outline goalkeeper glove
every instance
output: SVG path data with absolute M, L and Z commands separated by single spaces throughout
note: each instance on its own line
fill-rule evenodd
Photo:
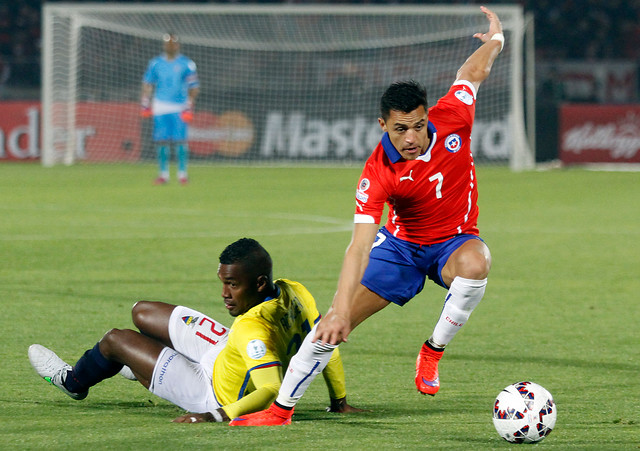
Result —
M 141 108 L 140 113 L 141 117 L 146 118 L 148 118 L 152 116 L 152 111 L 150 103 L 150 99 L 147 97 L 143 97 L 141 100 Z
M 192 121 L 194 113 L 193 110 L 193 104 L 191 100 L 188 100 L 187 104 L 185 108 L 181 113 L 181 118 L 184 122 L 188 123 Z

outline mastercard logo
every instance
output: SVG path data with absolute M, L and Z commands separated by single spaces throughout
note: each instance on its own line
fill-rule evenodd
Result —
M 254 141 L 255 135 L 253 123 L 240 111 L 229 111 L 217 116 L 207 111 L 196 112 L 193 122 L 189 125 L 189 148 L 192 153 L 200 155 L 217 155 L 235 157 L 245 154 L 251 147 Z

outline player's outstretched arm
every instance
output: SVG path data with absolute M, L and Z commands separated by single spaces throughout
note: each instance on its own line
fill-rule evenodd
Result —
M 502 33 L 502 26 L 498 16 L 488 8 L 481 6 L 481 10 L 485 15 L 489 22 L 489 30 L 485 33 L 477 33 L 472 36 L 482 41 L 483 45 L 472 54 L 459 69 L 457 75 L 457 80 L 465 80 L 471 82 L 477 90 L 482 82 L 488 77 L 493 63 L 502 49 L 504 44 L 504 37 Z
M 359 223 L 354 225 L 352 239 L 346 251 L 338 283 L 338 287 L 330 309 L 317 326 L 316 334 L 313 340 L 336 345 L 347 341 L 347 337 L 351 330 L 351 325 L 356 320 L 352 317 L 354 304 L 356 302 L 355 295 L 356 289 L 359 285 L 369 260 L 369 254 L 378 230 L 378 224 Z

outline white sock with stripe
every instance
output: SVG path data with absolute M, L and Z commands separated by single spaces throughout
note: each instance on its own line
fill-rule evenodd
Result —
M 442 312 L 434 330 L 431 340 L 439 346 L 443 347 L 449 343 L 460 329 L 466 322 L 474 309 L 480 302 L 484 294 L 487 282 L 487 279 L 477 280 L 455 277 L 448 292 Z
M 306 336 L 299 350 L 292 358 L 287 369 L 276 400 L 277 404 L 284 407 L 293 407 L 305 392 L 317 375 L 321 373 L 329 362 L 333 352 L 337 345 L 323 344 L 311 341 L 315 335 L 317 324 Z

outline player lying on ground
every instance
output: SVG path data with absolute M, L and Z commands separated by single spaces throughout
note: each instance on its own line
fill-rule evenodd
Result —
M 489 22 L 489 32 L 474 34 L 483 44 L 461 65 L 450 91 L 429 109 L 425 89 L 414 81 L 393 83 L 381 97 L 379 123 L 384 133 L 382 139 L 366 163 L 357 187 L 353 235 L 345 255 L 336 293 L 329 311 L 303 343 L 300 350 L 292 360 L 275 402 L 268 410 L 234 419 L 230 424 L 241 426 L 289 424 L 295 405 L 311 382 L 329 360 L 332 352 L 358 324 L 391 303 L 402 306 L 422 290 L 427 277 L 448 290 L 441 314 L 430 337 L 422 346 L 417 359 L 415 383 L 420 393 L 434 395 L 440 388 L 438 365 L 446 346 L 467 321 L 484 294 L 491 263 L 490 250 L 479 237 L 476 174 L 470 144 L 477 89 L 487 77 L 504 43 L 501 24 L 497 16 L 487 8 L 480 7 Z M 378 229 L 385 203 L 389 204 L 389 217 L 385 227 Z
M 272 280 L 272 261 L 266 250 L 255 240 L 243 238 L 227 246 L 219 258 L 218 276 L 223 285 L 222 295 L 226 308 L 235 319 L 230 329 L 204 314 L 187 307 L 158 302 L 140 301 L 132 309 L 133 322 L 140 331 L 112 329 L 72 367 L 59 358 L 54 352 L 38 344 L 31 345 L 28 353 L 31 364 L 39 375 L 74 399 L 81 400 L 87 396 L 89 388 L 103 380 L 119 373 L 126 365 L 141 384 L 155 394 L 190 412 L 173 420 L 177 422 L 220 422 L 268 407 L 278 393 L 284 369 L 304 338 L 320 318 L 314 299 L 302 284 L 284 279 Z M 352 412 L 360 410 L 347 405 L 344 374 L 340 356 L 336 349 L 324 371 L 331 401 L 330 412 Z

